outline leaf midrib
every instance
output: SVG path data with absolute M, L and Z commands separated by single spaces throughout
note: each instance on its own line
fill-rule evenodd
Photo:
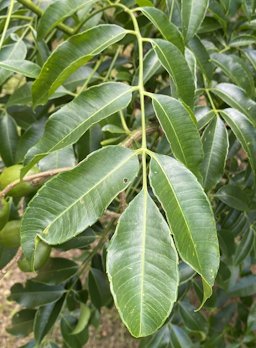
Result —
M 179 201 L 171 183 L 164 170 L 160 163 L 155 155 L 151 154 L 151 155 L 158 164 L 162 171 L 166 179 L 169 183 L 171 189 L 173 193 L 175 199 L 180 210 L 181 214 L 186 226 L 188 231 L 190 231 L 190 229 L 187 221 L 185 217 L 182 209 L 179 203 Z M 194 247 L 196 257 L 200 270 L 200 274 L 209 286 L 211 285 L 208 282 L 204 277 L 202 273 L 201 263 L 200 263 L 196 247 L 195 248 L 195 244 L 190 234 L 188 233 L 189 238 L 191 241 Z M 186 263 L 190 263 L 187 261 L 186 259 Z M 167 216 L 168 218 L 168 213 Z M 194 268 L 193 266 L 192 268 Z
M 186 165 L 187 167 L 188 165 L 188 161 L 187 163 L 186 157 L 183 150 L 182 146 L 179 140 L 179 138 L 169 118 L 167 112 L 166 114 L 165 110 L 156 98 L 154 96 L 154 101 L 156 101 L 162 110 L 163 112 L 166 116 L 167 121 L 170 125 L 174 133 L 176 138 L 181 152 L 182 152 L 183 160 Z M 167 138 L 169 138 L 167 134 L 166 133 Z M 160 123 L 162 122 L 159 119 Z M 172 142 L 170 141 L 169 141 L 170 143 Z M 164 131 L 164 126 L 163 129 Z
M 72 131 L 66 135 L 56 144 L 51 148 L 47 151 L 50 152 L 51 152 L 55 150 L 55 149 L 58 150 L 58 148 L 56 149 L 61 143 L 65 141 L 65 139 L 72 135 L 74 133 L 81 127 L 85 124 L 87 123 L 99 113 L 107 107 L 113 103 L 127 94 L 131 93 L 132 89 L 132 87 L 121 94 L 117 97 L 113 99 L 95 112 L 76 127 L 72 129 Z M 117 84 L 114 82 L 109 82 L 111 83 L 106 83 L 109 84 Z M 105 85 L 107 84 L 102 84 L 98 87 Z M 53 114 L 52 120 L 54 120 L 54 116 Z M 96 87 L 91 87 L 94 88 Z M 75 100 L 74 103 L 75 105 Z

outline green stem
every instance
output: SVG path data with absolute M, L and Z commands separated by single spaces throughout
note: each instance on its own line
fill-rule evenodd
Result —
M 42 16 L 44 12 L 41 8 L 34 4 L 32 1 L 28 0 L 17 0 L 18 2 L 39 16 Z M 60 30 L 69 35 L 70 35 L 74 34 L 74 30 L 71 28 L 62 23 L 59 23 L 57 26 Z
M 110 65 L 106 75 L 104 79 L 104 81 L 107 81 L 109 78 L 111 74 L 113 68 L 115 64 L 120 52 L 122 49 L 121 45 L 120 47 L 119 45 L 118 49 L 117 49 L 115 54 Z
M 11 17 L 13 10 L 14 4 L 14 0 L 10 0 L 10 4 L 9 9 L 5 23 L 1 38 L 0 43 L 0 49 L 1 49 L 4 42 L 5 37 L 6 33 L 7 32 Z

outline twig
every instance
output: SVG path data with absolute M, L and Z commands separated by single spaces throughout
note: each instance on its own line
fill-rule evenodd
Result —
M 127 139 L 122 142 L 122 146 L 127 147 L 131 147 L 133 143 L 134 142 L 140 140 L 142 137 L 142 131 L 143 130 L 139 129 L 131 133 L 131 134 Z M 160 129 L 159 128 L 159 127 L 155 125 L 154 125 L 146 127 L 146 131 L 147 135 L 151 134 Z
M 17 185 L 22 182 L 30 182 L 34 185 L 36 186 L 37 185 L 46 179 L 50 178 L 51 177 L 60 173 L 68 171 L 74 168 L 75 167 L 62 167 L 64 168 L 59 168 L 43 172 L 27 176 L 25 176 L 22 180 L 18 180 L 20 179 L 14 181 L 8 185 L 1 191 L 0 192 L 0 198 L 4 197 Z
M 120 209 L 121 213 L 125 211 L 123 210 L 125 210 L 127 206 L 126 197 L 126 193 L 127 192 L 123 191 L 119 194 L 120 202 Z
M 2 269 L 0 271 L 1 276 L 0 277 L 0 281 L 1 281 L 12 267 L 20 258 L 22 254 L 22 250 L 20 247 L 17 251 L 17 252 L 13 259 Z

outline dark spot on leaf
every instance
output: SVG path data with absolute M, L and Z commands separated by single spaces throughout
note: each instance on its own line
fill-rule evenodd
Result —
M 125 184 L 129 181 L 128 180 L 127 178 L 124 178 L 123 181 Z

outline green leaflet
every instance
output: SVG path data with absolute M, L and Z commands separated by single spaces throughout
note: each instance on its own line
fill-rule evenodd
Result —
M 170 235 L 170 231 L 168 226 L 152 199 L 147 192 L 141 191 L 133 200 L 120 218 L 115 234 L 108 249 L 107 264 L 107 270 L 111 285 L 111 290 L 121 317 L 123 321 L 133 336 L 140 337 L 153 334 L 160 327 L 161 327 L 167 318 L 177 297 L 178 277 L 178 260 L 175 248 Z
M 202 140 L 204 152 L 204 158 L 201 166 L 202 170 L 203 180 L 203 186 L 206 191 L 208 191 L 214 187 L 219 181 L 223 174 L 228 152 L 228 134 L 224 123 L 220 118 L 215 116 L 215 117 L 209 124 L 203 133 Z
M 77 10 L 83 6 L 93 5 L 95 2 L 95 0 L 58 0 L 60 1 L 55 1 L 47 7 L 39 21 L 37 29 L 38 40 L 42 40 L 53 28 L 66 18 L 74 14 Z
M 25 163 L 28 164 L 28 168 L 32 166 L 41 159 L 50 153 L 68 146 L 78 141 L 81 137 L 92 125 L 126 107 L 130 102 L 132 95 L 132 87 L 121 83 L 109 82 L 96 86 L 92 87 L 82 93 L 75 99 L 53 114 L 48 121 L 43 136 L 38 143 L 29 150 L 25 158 Z
M 181 6 L 182 19 L 183 33 L 186 40 L 187 41 L 189 41 L 197 32 L 206 14 L 207 8 L 208 10 L 209 0 L 183 0 L 181 1 L 182 7 Z
M 242 59 L 235 55 L 229 54 L 225 54 L 215 53 L 211 55 L 211 59 L 215 65 L 221 68 L 222 70 L 230 79 L 232 81 L 247 92 L 249 96 L 253 97 L 255 88 L 253 76 L 250 70 L 247 65 Z
M 195 36 L 194 38 L 189 41 L 188 46 L 193 52 L 196 57 L 197 62 L 200 67 L 201 70 L 205 75 L 209 82 L 210 81 L 211 81 L 213 74 L 214 69 L 212 62 L 210 61 L 210 57 L 205 47 L 199 38 L 200 37 Z
M 76 167 L 68 172 L 61 174 L 49 181 L 40 189 L 35 197 L 31 200 L 22 220 L 21 233 L 21 241 L 23 252 L 28 259 L 33 263 L 33 254 L 37 237 L 39 237 L 49 244 L 60 244 L 72 238 L 83 231 L 97 220 L 117 194 L 122 191 L 129 185 L 136 175 L 138 170 L 138 161 L 133 151 L 117 146 L 111 146 L 102 149 L 93 153 L 83 161 Z
M 195 89 L 194 80 L 192 74 L 188 65 L 183 55 L 177 47 L 171 43 L 167 41 L 158 39 L 151 40 L 153 48 L 158 56 L 159 59 L 164 68 L 165 68 L 172 78 L 174 82 L 177 89 L 177 94 L 188 106 L 193 107 L 194 103 L 194 95 Z M 179 64 L 176 63 L 179 62 Z
M 203 152 L 199 132 L 196 125 L 190 115 L 190 114 L 182 104 L 182 103 L 175 99 L 168 96 L 152 94 L 153 105 L 155 112 L 171 146 L 174 156 L 186 165 L 196 176 L 200 176 L 199 166 L 203 158 Z
M 144 7 L 139 9 L 141 10 L 141 11 L 152 23 L 160 32 L 163 37 L 164 38 L 172 43 L 177 47 L 179 48 L 181 52 L 184 52 L 184 41 L 182 36 L 178 28 L 172 23 L 169 20 L 165 13 L 158 9 L 153 7 Z
M 35 81 L 32 88 L 33 100 L 34 107 L 38 105 L 43 104 L 47 101 L 49 97 L 74 71 L 87 62 L 94 56 L 98 54 L 109 46 L 122 39 L 126 35 L 126 30 L 116 25 L 106 24 L 104 25 L 99 25 L 88 30 L 73 36 L 57 47 L 44 64 L 38 77 Z
M 249 160 L 254 174 L 256 173 L 256 130 L 252 123 L 240 112 L 234 109 L 228 108 L 220 112 L 225 121 L 226 121 L 248 155 Z
M 160 73 L 163 69 L 163 68 L 154 50 L 150 49 L 145 55 L 144 57 L 143 68 L 143 81 L 145 85 L 151 78 L 153 76 L 158 73 Z M 132 85 L 136 85 L 138 84 L 139 76 L 139 69 L 137 69 L 134 76 Z
M 25 60 L 18 60 L 10 59 L 8 60 L 0 61 L 0 68 L 2 68 L 8 71 L 14 72 L 22 74 L 27 77 L 36 78 L 38 75 L 40 71 L 40 66 L 32 62 Z
M 0 53 L 0 62 L 4 61 L 20 59 L 25 59 L 27 53 L 27 49 L 25 43 L 21 40 L 20 40 L 16 42 L 17 43 L 7 45 L 2 47 Z M 12 72 L 5 70 L 7 69 L 0 68 L 0 85 L 2 85 L 12 74 Z
M 174 159 L 170 157 L 162 155 L 152 154 L 150 169 L 150 179 L 153 190 L 165 210 L 168 222 L 173 233 L 177 248 L 182 259 L 192 267 L 195 271 L 201 275 L 203 283 L 204 293 L 201 307 L 212 294 L 212 289 L 219 265 L 219 251 L 217 233 L 212 211 L 208 200 L 202 188 L 192 173 L 181 164 Z
M 226 103 L 233 108 L 234 108 L 238 110 L 249 118 L 252 123 L 256 126 L 256 104 L 253 100 L 249 98 L 243 90 L 235 85 L 230 83 L 221 83 L 212 88 L 211 91 L 220 98 Z

